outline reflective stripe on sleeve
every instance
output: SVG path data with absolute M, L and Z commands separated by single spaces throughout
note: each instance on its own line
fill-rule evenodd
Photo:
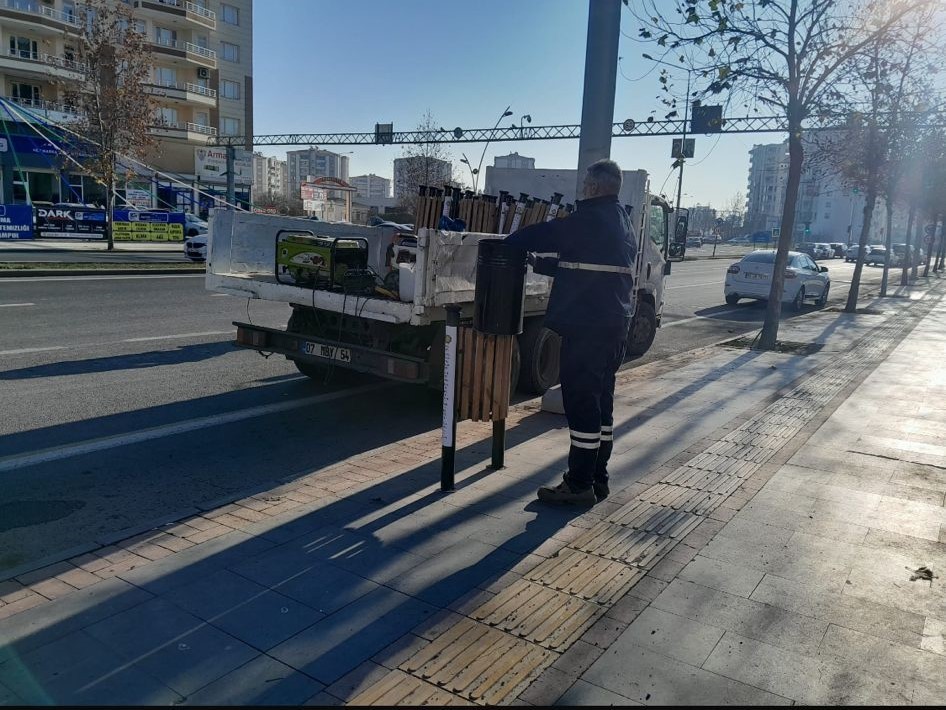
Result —
M 634 271 L 631 267 L 618 266 L 614 265 L 589 263 L 558 261 L 559 268 L 610 273 L 614 273 L 626 275 L 633 275 Z

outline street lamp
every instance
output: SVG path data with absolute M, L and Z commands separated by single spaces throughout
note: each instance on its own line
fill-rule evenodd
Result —
M 473 177 L 474 183 L 473 187 L 474 193 L 477 192 L 478 176 L 481 171 L 483 161 L 485 158 L 485 154 L 493 134 L 498 127 L 500 122 L 505 118 L 514 114 L 510 109 L 512 107 L 508 105 L 497 121 L 492 130 L 490 135 L 490 139 L 487 140 L 484 146 L 478 166 L 474 171 L 468 160 L 461 160 L 471 167 L 471 173 Z
M 473 167 L 464 152 L 460 162 L 465 164 L 469 167 L 471 174 L 471 181 L 474 186 L 474 191 L 475 193 L 476 177 L 478 174 L 478 169 Z

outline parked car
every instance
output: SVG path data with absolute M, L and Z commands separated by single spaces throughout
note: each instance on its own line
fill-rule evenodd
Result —
M 724 288 L 724 295 L 727 304 L 734 305 L 744 298 L 760 300 L 768 300 L 774 268 L 776 250 L 756 250 L 728 268 Z M 788 264 L 786 269 L 782 298 L 783 302 L 791 303 L 796 311 L 801 310 L 806 300 L 815 298 L 817 306 L 822 307 L 826 304 L 830 288 L 830 280 L 827 267 L 817 265 L 809 255 L 792 250 L 788 255 Z
M 185 213 L 185 218 L 184 233 L 185 237 L 192 237 L 207 233 L 208 229 L 208 223 L 192 213 Z
M 207 245 L 208 235 L 204 233 L 186 239 L 184 243 L 184 257 L 193 262 L 205 262 L 207 257 Z
M 703 245 L 703 239 L 700 237 L 687 237 L 686 242 L 686 248 L 701 248 Z
M 833 250 L 833 254 L 832 258 L 844 258 L 845 255 L 846 245 L 842 243 L 830 243 L 829 247 L 830 246 Z
M 834 258 L 834 250 L 829 243 L 815 243 L 816 254 L 815 259 L 827 259 Z
M 852 244 L 846 248 L 844 255 L 845 262 L 854 262 L 857 260 L 860 249 L 859 244 Z
M 864 264 L 871 265 L 881 266 L 887 261 L 887 251 L 885 247 L 881 245 L 871 245 L 864 259 Z

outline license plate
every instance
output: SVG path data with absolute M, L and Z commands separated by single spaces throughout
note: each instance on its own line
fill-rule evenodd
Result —
M 303 345 L 302 349 L 305 354 L 326 359 L 334 360 L 347 363 L 351 363 L 351 353 L 350 349 L 306 341 Z
M 751 280 L 768 280 L 768 275 L 766 274 L 750 272 L 746 272 L 744 275 L 746 279 Z

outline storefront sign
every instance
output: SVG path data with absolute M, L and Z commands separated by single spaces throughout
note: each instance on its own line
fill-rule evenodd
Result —
M 326 190 L 318 188 L 310 184 L 304 183 L 301 186 L 301 199 L 305 201 L 307 200 L 318 201 L 324 201 L 328 199 Z
M 227 183 L 226 168 L 227 159 L 226 148 L 204 147 L 196 147 L 195 152 L 195 173 L 199 180 L 206 182 L 221 183 Z M 235 149 L 234 178 L 235 184 L 249 185 L 253 184 L 252 152 L 242 149 Z
M 106 213 L 104 209 L 62 207 L 37 207 L 35 211 L 36 215 L 36 234 L 38 238 L 51 238 L 104 239 L 106 234 Z
M 125 190 L 125 201 L 132 207 L 138 209 L 149 209 L 152 205 L 152 199 L 151 194 L 148 190 L 129 188 Z
M 184 214 L 180 212 L 150 211 L 114 210 L 113 234 L 115 241 L 183 241 L 185 220 Z
M 33 239 L 33 208 L 29 205 L 0 205 L 0 240 L 25 239 Z

